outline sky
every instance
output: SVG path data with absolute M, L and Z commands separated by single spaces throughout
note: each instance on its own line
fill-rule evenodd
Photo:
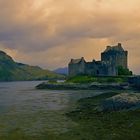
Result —
M 61 67 L 66 67 L 71 58 L 76 58 L 85 57 L 86 61 L 91 61 L 93 59 L 100 60 L 100 53 L 105 50 L 106 46 L 111 45 L 115 45 L 121 42 L 125 50 L 128 50 L 129 54 L 129 68 L 136 74 L 140 74 L 140 15 L 139 11 L 140 7 L 140 0 L 71 0 L 73 1 L 65 0 L 0 0 L 0 49 L 6 52 L 14 58 L 14 60 L 20 62 L 32 65 L 38 65 L 46 69 L 52 70 Z

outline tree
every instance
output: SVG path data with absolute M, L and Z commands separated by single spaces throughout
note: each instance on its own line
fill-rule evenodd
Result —
M 118 69 L 118 75 L 132 75 L 133 74 L 132 71 L 128 70 L 130 69 L 124 68 L 121 66 L 119 66 Z

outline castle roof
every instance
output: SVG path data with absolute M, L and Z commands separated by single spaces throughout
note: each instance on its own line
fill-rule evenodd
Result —
M 71 62 L 69 63 L 76 64 L 82 62 L 80 61 L 85 61 L 83 57 L 79 59 L 71 59 Z
M 114 46 L 107 46 L 106 50 L 103 52 L 116 51 L 123 52 L 124 50 L 121 44 L 122 43 L 118 43 L 118 45 Z

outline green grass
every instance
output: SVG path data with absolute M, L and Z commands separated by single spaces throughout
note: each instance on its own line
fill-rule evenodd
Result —
M 120 77 L 122 76 L 116 77 L 98 77 L 90 76 L 86 76 L 82 75 L 84 76 L 78 76 L 72 77 L 67 79 L 66 82 L 71 83 L 90 83 L 94 82 L 103 83 L 122 83 L 127 82 L 127 77 L 122 77 L 124 76 Z
M 20 63 L 16 63 L 12 58 L 5 53 L 4 52 L 0 52 L 0 81 L 16 81 L 33 80 L 38 80 L 55 79 L 63 79 L 64 77 L 64 76 L 57 74 L 48 70 L 41 69 L 40 67 L 36 66 L 31 66 L 24 64 Z

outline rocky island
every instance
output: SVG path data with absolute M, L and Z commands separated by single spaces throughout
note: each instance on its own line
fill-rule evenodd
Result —
M 124 89 L 131 89 L 133 85 L 129 82 L 132 77 L 132 72 L 129 70 L 128 65 L 128 51 L 124 50 L 120 42 L 118 45 L 114 46 L 107 46 L 104 52 L 101 53 L 101 61 L 98 61 L 94 60 L 91 62 L 86 62 L 84 58 L 78 59 L 71 59 L 70 63 L 68 65 L 68 69 L 69 73 L 68 77 L 66 81 L 62 83 L 58 83 L 54 82 L 52 83 L 48 82 L 39 84 L 36 88 L 39 89 L 53 89 L 58 90 L 62 89 L 64 90 L 69 89 L 78 90 L 76 89 L 82 90 L 82 89 L 86 90 L 103 89 L 115 89 L 119 90 Z
M 140 78 L 139 76 L 131 77 L 100 77 L 82 76 L 78 76 L 70 78 L 63 82 L 59 82 L 55 81 L 54 82 L 48 81 L 49 82 L 44 82 L 36 86 L 37 89 L 43 89 L 60 90 L 108 90 L 130 90 L 134 91 L 136 90 L 140 90 Z

